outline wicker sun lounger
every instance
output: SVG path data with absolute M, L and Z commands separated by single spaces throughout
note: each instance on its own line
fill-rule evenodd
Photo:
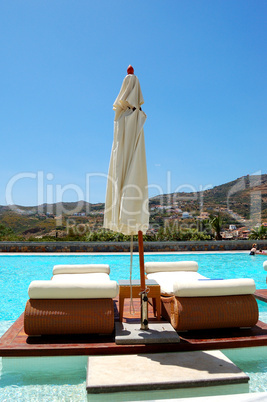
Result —
M 233 327 L 252 327 L 258 322 L 258 306 L 255 298 L 253 294 L 255 291 L 255 282 L 251 279 L 236 279 L 224 280 L 218 279 L 213 280 L 204 277 L 197 272 L 198 268 L 198 264 L 193 261 L 185 261 L 187 262 L 167 263 L 145 263 L 147 278 L 156 280 L 161 285 L 162 316 L 171 323 L 174 328 L 179 331 L 222 328 Z
M 27 335 L 48 335 L 93 334 L 111 334 L 114 329 L 114 307 L 113 298 L 117 296 L 118 292 L 118 283 L 109 279 L 109 266 L 99 266 L 81 265 L 79 266 L 55 266 L 53 272 L 53 276 L 52 280 L 46 281 L 34 281 L 30 284 L 28 292 L 30 298 L 27 302 L 24 314 L 24 330 Z

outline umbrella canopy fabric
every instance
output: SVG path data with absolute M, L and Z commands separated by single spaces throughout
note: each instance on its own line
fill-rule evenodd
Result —
M 115 101 L 113 107 L 115 111 L 114 128 L 114 137 L 111 154 L 108 177 L 104 218 L 104 227 L 128 235 L 133 235 L 138 233 L 138 231 L 146 232 L 149 224 L 148 199 L 148 188 L 144 133 L 143 127 L 146 119 L 145 113 L 141 110 L 141 106 L 144 102 L 138 78 L 132 74 L 128 74 L 124 79 L 123 83 L 118 96 Z

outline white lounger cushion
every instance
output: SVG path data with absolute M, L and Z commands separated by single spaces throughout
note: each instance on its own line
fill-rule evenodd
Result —
M 157 272 L 162 272 L 183 271 L 198 271 L 198 263 L 194 261 L 176 261 L 172 262 L 146 262 L 145 265 L 145 270 L 147 274 L 149 274 Z
M 177 271 L 175 272 L 159 272 L 148 274 L 147 277 L 149 279 L 154 279 L 160 286 L 161 290 L 161 294 L 173 294 L 173 286 L 175 282 L 180 281 L 187 282 L 194 281 L 198 281 L 198 279 L 206 278 L 197 272 L 193 271 Z
M 218 296 L 237 295 L 250 294 L 254 294 L 256 289 L 254 279 L 243 279 L 212 280 L 195 281 L 187 282 L 175 282 L 173 285 L 174 295 L 181 297 Z
M 267 259 L 263 264 L 264 269 L 267 271 Z
M 101 299 L 106 298 L 113 298 L 117 296 L 119 288 L 117 281 L 110 281 L 103 283 L 95 283 L 77 282 L 73 283 L 52 281 L 53 280 L 44 281 L 39 280 L 31 282 L 28 290 L 28 294 L 31 299 L 93 299 L 97 298 Z
M 73 283 L 80 282 L 95 283 L 95 282 L 99 283 L 106 282 L 110 281 L 110 278 L 108 274 L 104 273 L 80 273 L 76 274 L 61 274 L 55 275 L 50 279 L 56 282 L 69 282 Z
M 70 265 L 55 265 L 53 269 L 53 275 L 62 274 L 72 274 L 91 273 L 102 273 L 109 274 L 110 272 L 110 268 L 108 264 L 74 264 Z

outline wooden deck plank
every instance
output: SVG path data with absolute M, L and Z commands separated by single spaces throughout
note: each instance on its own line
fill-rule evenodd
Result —
M 257 299 L 263 301 L 267 303 L 267 289 L 258 289 L 254 294 L 256 298 Z
M 199 331 L 189 331 L 184 333 L 180 332 L 180 343 L 176 344 L 171 344 L 129 345 L 115 345 L 114 336 L 91 336 L 87 335 L 73 336 L 55 336 L 29 337 L 24 333 L 23 326 L 23 313 L 3 336 L 0 340 L 0 356 L 18 357 L 19 356 L 56 356 L 79 355 L 100 355 L 123 354 L 151 353 L 162 352 L 205 350 L 245 347 L 258 346 L 267 346 L 267 324 L 260 321 L 252 329 L 237 329 L 239 328 Z M 139 300 L 134 300 L 135 311 L 135 315 L 130 315 L 129 310 L 130 303 L 125 299 L 124 321 L 139 321 L 140 313 L 140 305 Z M 115 319 L 118 320 L 118 300 L 114 300 L 115 315 Z M 154 321 L 151 305 L 149 306 L 149 320 Z

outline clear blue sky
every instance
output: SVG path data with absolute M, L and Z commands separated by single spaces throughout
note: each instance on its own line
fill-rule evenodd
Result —
M 187 184 L 198 190 L 200 186 L 218 185 L 255 172 L 267 173 L 267 116 L 267 2 L 263 0 L 172 0 L 113 1 L 107 0 L 92 1 L 86 0 L 0 0 L 0 124 L 1 146 L 0 173 L 0 205 L 6 204 L 7 188 L 14 203 L 22 205 L 36 205 L 38 201 L 48 201 L 57 201 L 56 191 L 64 193 L 63 201 L 72 201 L 86 197 L 86 174 L 97 173 L 101 174 L 90 181 L 90 202 L 104 202 L 108 168 L 113 137 L 113 103 L 119 91 L 128 65 L 132 64 L 140 81 L 145 103 L 143 109 L 148 116 L 144 126 L 149 184 L 158 186 L 164 192 L 175 191 L 181 186 Z M 150 189 L 150 196 L 158 194 L 158 189 Z

